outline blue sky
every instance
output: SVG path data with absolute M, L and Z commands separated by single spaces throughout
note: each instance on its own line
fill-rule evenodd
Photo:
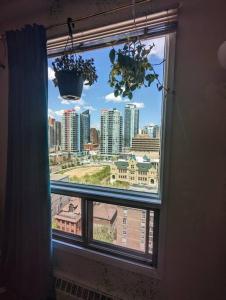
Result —
M 81 55 L 85 58 L 94 58 L 95 65 L 97 70 L 98 80 L 95 84 L 90 87 L 88 86 L 84 86 L 82 97 L 79 101 L 67 101 L 60 98 L 58 88 L 54 86 L 52 80 L 54 76 L 54 73 L 52 69 L 52 63 L 53 59 L 48 59 L 48 73 L 49 79 L 48 81 L 49 115 L 61 121 L 63 110 L 74 108 L 79 114 L 85 110 L 89 108 L 91 116 L 91 127 L 100 128 L 100 113 L 101 109 L 105 108 L 107 109 L 116 108 L 121 111 L 122 115 L 124 115 L 124 108 L 127 103 L 136 103 L 140 110 L 140 128 L 143 128 L 143 126 L 151 123 L 160 124 L 161 118 L 162 93 L 158 91 L 155 84 L 148 88 L 143 88 L 135 92 L 132 100 L 120 97 L 115 98 L 113 94 L 113 90 L 107 83 L 110 69 L 109 52 L 110 48 L 105 48 L 103 49 L 99 49 L 86 52 Z M 161 62 L 164 57 L 164 37 L 146 41 L 147 44 L 154 42 L 155 46 L 150 57 L 150 61 L 154 64 Z M 159 74 L 161 82 L 163 75 L 163 64 L 155 67 L 155 71 Z

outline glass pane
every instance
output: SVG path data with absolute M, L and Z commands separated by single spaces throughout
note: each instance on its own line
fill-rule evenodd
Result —
M 143 252 L 145 252 L 146 238 L 146 210 L 137 209 L 115 205 L 108 204 L 95 202 L 93 204 L 93 239 L 116 245 Z
M 61 98 L 58 88 L 54 86 L 53 80 L 55 76 L 52 67 L 53 58 L 48 59 L 48 69 L 49 79 L 48 83 L 49 95 L 49 155 L 51 180 L 55 180 L 132 190 L 157 193 L 159 184 L 160 142 L 162 94 L 156 87 L 156 83 L 148 87 L 142 87 L 134 92 L 133 100 L 120 96 L 115 97 L 113 89 L 109 86 L 108 82 L 111 65 L 109 58 L 109 52 L 113 47 L 108 47 L 80 53 L 84 59 L 93 58 L 97 72 L 98 80 L 92 86 L 84 85 L 83 92 L 80 100 L 72 101 Z M 146 46 L 156 44 L 149 56 L 149 61 L 155 65 L 155 71 L 159 76 L 161 82 L 164 77 L 164 64 L 160 62 L 164 60 L 165 37 L 142 41 Z M 124 45 L 118 45 L 114 47 L 117 50 Z
M 51 197 L 52 222 L 52 228 L 55 229 L 68 233 L 76 235 L 81 235 L 82 226 L 81 217 L 81 198 L 76 197 L 64 196 L 65 195 L 52 194 Z
M 149 229 L 149 245 L 148 250 L 151 255 L 153 252 L 153 235 L 154 219 L 154 212 L 152 211 L 150 211 Z

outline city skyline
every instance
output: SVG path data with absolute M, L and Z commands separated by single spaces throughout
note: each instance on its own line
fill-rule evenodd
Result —
M 81 99 L 77 101 L 68 101 L 61 98 L 57 87 L 55 87 L 52 81 L 54 74 L 52 67 L 53 58 L 48 60 L 48 74 L 49 82 L 48 80 L 49 96 L 49 116 L 53 117 L 57 120 L 61 120 L 62 115 L 64 110 L 69 109 L 75 109 L 78 114 L 88 109 L 90 110 L 90 125 L 100 130 L 101 109 L 111 109 L 115 108 L 120 111 L 123 116 L 125 104 L 135 103 L 140 110 L 140 128 L 152 122 L 158 125 L 161 125 L 161 115 L 162 93 L 158 91 L 155 84 L 148 88 L 143 88 L 136 91 L 135 90 L 134 97 L 131 101 L 129 99 L 120 97 L 115 97 L 112 89 L 107 82 L 110 69 L 109 52 L 109 48 L 104 48 L 82 53 L 84 58 L 88 58 L 93 57 L 97 71 L 98 77 L 97 83 L 90 87 L 85 85 L 84 88 Z M 154 40 L 144 41 L 148 44 L 154 42 L 155 44 L 154 50 L 151 56 L 151 60 L 153 64 L 159 64 L 164 58 L 164 38 L 159 38 Z M 159 75 L 161 81 L 163 77 L 163 64 L 155 65 L 155 70 Z
M 143 87 L 134 91 L 133 101 L 120 96 L 115 97 L 112 89 L 107 82 L 111 66 L 109 55 L 110 46 L 82 53 L 83 59 L 93 58 L 98 76 L 98 81 L 91 87 L 84 85 L 81 100 L 73 101 L 62 99 L 59 95 L 58 88 L 53 85 L 54 72 L 51 68 L 52 59 L 48 60 L 49 90 L 49 152 L 51 179 L 76 183 L 101 186 L 131 190 L 158 193 L 160 145 L 160 137 L 162 102 L 162 92 L 158 91 L 155 83 L 149 87 Z M 151 63 L 155 65 L 155 70 L 159 75 L 159 80 L 162 81 L 164 64 L 162 63 L 164 58 L 164 38 L 144 41 L 148 45 L 155 43 L 154 52 L 150 57 Z
M 160 139 L 160 126 L 152 123 L 146 125 L 141 129 L 139 125 L 139 110 L 136 105 L 126 104 L 123 116 L 117 109 L 102 110 L 101 115 L 100 131 L 90 126 L 90 114 L 89 109 L 78 114 L 75 109 L 64 110 L 61 122 L 54 119 L 56 118 L 49 117 L 48 127 L 49 143 L 49 148 L 58 146 L 58 149 L 69 152 L 81 152 L 85 150 L 84 146 L 90 143 L 95 144 L 100 144 L 100 150 L 102 154 L 117 154 L 122 153 L 123 147 L 132 148 L 132 141 L 142 133 L 152 139 Z M 95 142 L 93 142 L 93 137 L 94 129 L 96 132 Z M 116 151 L 112 148 L 119 149 Z M 99 143 L 97 141 L 100 137 Z

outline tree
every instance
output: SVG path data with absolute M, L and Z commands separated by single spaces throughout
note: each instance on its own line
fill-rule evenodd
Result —
M 114 239 L 114 231 L 111 231 L 107 226 L 94 224 L 93 233 L 93 238 L 97 240 L 109 243 L 113 243 Z

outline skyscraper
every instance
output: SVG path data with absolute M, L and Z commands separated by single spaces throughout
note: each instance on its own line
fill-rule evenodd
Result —
M 63 151 L 72 152 L 80 151 L 80 129 L 79 116 L 76 112 L 75 110 L 65 110 L 62 117 L 62 149 Z
M 142 129 L 142 134 L 148 134 L 150 138 L 158 138 L 159 140 L 160 136 L 160 126 L 158 125 L 156 125 L 152 123 L 151 123 L 148 125 L 144 126 L 143 131 Z
M 61 122 L 59 121 L 55 121 L 54 128 L 54 145 L 59 147 L 60 145 L 61 147 Z
M 91 128 L 90 131 L 90 142 L 93 144 L 99 144 L 99 134 L 97 129 L 95 128 Z
M 61 122 L 55 120 L 54 118 L 50 117 L 48 119 L 48 134 L 49 148 L 58 147 L 61 145 Z
M 128 104 L 125 106 L 124 119 L 124 146 L 127 147 L 131 147 L 132 143 L 132 138 L 138 134 L 139 132 L 139 110 L 136 106 L 135 104 Z
M 122 152 L 122 126 L 123 124 L 122 117 L 117 109 L 113 109 L 109 110 L 106 109 L 101 111 L 101 154 L 117 154 L 121 152 Z
M 152 123 L 148 124 L 150 125 L 145 125 L 142 131 L 142 134 L 148 134 L 150 138 L 153 138 L 154 132 L 154 126 L 156 126 Z
M 50 117 L 48 119 L 48 142 L 49 148 L 55 147 L 54 146 L 54 129 L 55 119 Z
M 159 125 L 155 125 L 153 131 L 153 138 L 160 139 L 160 126 Z
M 84 148 L 84 144 L 86 144 L 90 142 L 90 115 L 89 110 L 87 110 L 80 114 L 80 148 L 81 152 Z

